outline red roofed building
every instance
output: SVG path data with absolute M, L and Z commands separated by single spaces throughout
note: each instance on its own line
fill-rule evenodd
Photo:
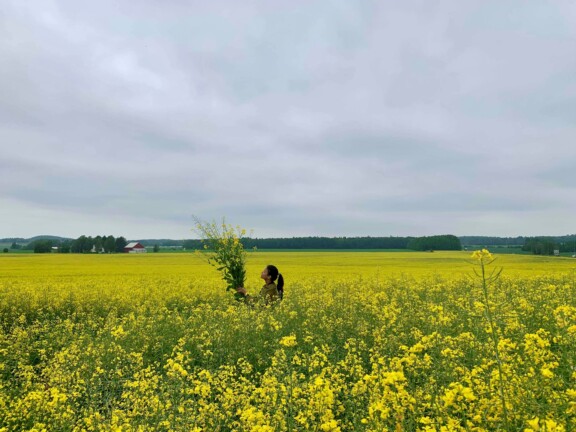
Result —
M 147 251 L 145 247 L 141 244 L 138 242 L 131 242 L 124 247 L 124 252 L 129 253 L 146 253 Z

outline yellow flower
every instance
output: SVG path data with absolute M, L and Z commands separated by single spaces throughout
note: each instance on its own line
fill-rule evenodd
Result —
M 489 262 L 493 260 L 493 256 L 487 249 L 483 249 L 481 250 L 477 250 L 472 253 L 471 258 L 479 261 L 485 263 Z
M 324 423 L 320 426 L 320 430 L 326 432 L 340 432 L 341 429 L 338 425 L 337 421 L 332 419 Z
M 528 420 L 527 423 L 531 430 L 538 431 L 539 429 L 539 419 L 540 418 L 536 417 L 531 420 Z
M 286 347 L 293 347 L 297 345 L 296 335 L 290 335 L 282 338 L 279 343 L 283 346 Z
M 423 416 L 425 417 L 420 418 L 419 422 L 422 424 L 427 425 L 431 425 L 433 423 L 432 419 L 428 416 Z

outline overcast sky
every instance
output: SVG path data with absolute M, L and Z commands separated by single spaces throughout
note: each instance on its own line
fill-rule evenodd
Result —
M 42 234 L 69 236 L 108 234 L 130 238 L 194 238 L 192 214 L 209 221 L 225 216 L 230 223 L 252 229 L 256 237 L 324 235 L 330 236 L 472 235 L 562 235 L 576 232 L 576 1 L 561 1 L 336 1 L 271 1 L 101 0 L 97 1 L 3 0 L 0 6 L 0 237 L 26 237 Z

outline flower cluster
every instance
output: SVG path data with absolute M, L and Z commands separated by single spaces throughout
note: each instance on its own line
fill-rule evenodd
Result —
M 481 262 L 488 263 L 492 261 L 493 261 L 493 255 L 486 249 L 480 249 L 482 250 L 477 250 L 473 252 L 472 256 L 472 259 L 477 260 Z

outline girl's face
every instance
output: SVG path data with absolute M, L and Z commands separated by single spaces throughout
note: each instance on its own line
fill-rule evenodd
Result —
M 270 275 L 268 273 L 268 269 L 265 267 L 261 274 L 261 278 L 267 282 L 268 283 L 270 283 Z

